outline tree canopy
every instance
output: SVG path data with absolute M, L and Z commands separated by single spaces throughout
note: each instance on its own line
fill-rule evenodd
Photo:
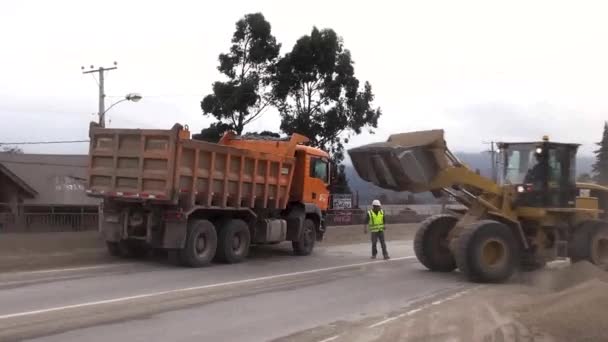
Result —
M 605 123 L 601 142 L 596 144 L 600 147 L 594 152 L 596 156 L 596 161 L 593 165 L 592 168 L 594 176 L 594 180 L 598 183 L 604 185 L 608 185 L 608 123 Z
M 366 128 L 372 131 L 377 125 L 381 110 L 372 106 L 374 98 L 371 85 L 366 81 L 360 90 L 360 83 L 354 74 L 354 64 L 349 50 L 345 49 L 341 38 L 331 29 L 320 30 L 313 28 L 311 34 L 303 36 L 297 41 L 292 50 L 276 63 L 273 80 L 273 94 L 282 119 L 281 130 L 288 134 L 297 133 L 303 134 L 311 139 L 311 145 L 330 151 L 335 162 L 341 162 L 344 157 L 344 146 L 351 134 L 359 134 Z
M 219 121 L 217 128 L 227 126 L 238 134 L 242 133 L 245 126 L 253 120 L 260 116 L 271 103 L 270 80 L 270 73 L 279 54 L 280 46 L 271 32 L 271 25 L 260 12 L 246 15 L 236 23 L 236 29 L 231 40 L 232 44 L 229 52 L 220 54 L 218 70 L 227 77 L 227 81 L 218 81 L 213 84 L 213 93 L 204 97 L 201 104 L 204 115 L 211 115 Z

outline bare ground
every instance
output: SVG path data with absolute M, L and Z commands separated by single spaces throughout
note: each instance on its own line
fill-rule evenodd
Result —
M 431 305 L 408 319 L 400 320 L 379 330 L 367 332 L 368 337 L 345 336 L 345 340 L 360 341 L 475 341 L 492 342 L 496 341 L 513 342 L 534 341 L 538 342 L 597 341 L 608 341 L 608 317 L 605 313 L 608 309 L 608 274 L 587 262 L 580 262 L 560 269 L 548 269 L 516 276 L 510 284 L 501 284 L 485 285 L 466 296 L 435 306 Z
M 389 315 L 345 322 L 341 321 L 294 334 L 278 340 L 293 342 L 329 340 L 337 342 L 424 341 L 434 342 L 445 341 L 474 342 L 558 342 L 581 341 L 608 341 L 608 273 L 586 262 L 571 265 L 566 261 L 540 271 L 516 275 L 509 284 L 472 285 L 464 293 L 429 299 Z

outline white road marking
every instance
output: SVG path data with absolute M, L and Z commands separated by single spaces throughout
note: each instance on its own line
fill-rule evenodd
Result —
M 387 323 L 402 317 L 406 315 L 408 313 L 404 313 L 396 316 L 390 317 L 386 319 L 371 325 L 367 327 L 369 328 L 373 328 Z M 427 295 L 417 298 L 411 302 L 406 305 L 406 307 L 410 306 L 412 303 L 417 302 L 425 301 L 426 300 L 434 297 L 437 296 L 437 293 L 434 293 Z
M 329 271 L 356 267 L 374 264 L 381 264 L 395 261 L 412 259 L 416 256 L 408 256 L 395 258 L 388 260 L 379 260 L 324 268 L 295 272 L 266 276 L 226 282 L 213 284 L 205 285 L 161 291 L 130 296 L 76 304 L 17 313 L 0 315 L 0 320 L 52 312 L 78 308 L 115 303 L 153 297 L 171 294 L 195 291 L 209 289 L 218 287 L 236 285 L 281 278 Z
M 429 304 L 425 304 L 417 308 L 410 310 L 406 312 L 383 320 L 369 326 L 367 328 L 374 328 L 388 323 L 403 317 L 412 315 L 428 308 L 431 306 L 438 305 L 455 299 L 466 294 L 471 291 L 481 287 L 482 286 L 475 286 L 475 287 L 460 291 L 454 294 L 443 299 L 437 300 Z M 432 297 L 432 295 L 426 296 L 426 299 Z M 417 301 L 424 300 L 425 299 L 421 299 Z
M 337 339 L 340 335 L 336 335 L 331 337 L 330 337 L 320 341 L 318 342 L 329 342 Z
M 407 312 L 406 313 L 407 316 L 409 316 L 421 311 L 423 311 L 421 310 L 425 308 L 429 305 L 425 305 L 425 306 L 415 309 L 411 310 Z
M 30 271 L 8 272 L 1 275 L 15 276 L 14 275 L 44 274 L 51 273 L 67 272 L 82 271 L 100 269 L 115 267 L 122 266 L 135 265 L 138 263 L 115 263 L 111 264 L 107 264 L 91 266 L 77 267 L 72 268 L 50 269 Z

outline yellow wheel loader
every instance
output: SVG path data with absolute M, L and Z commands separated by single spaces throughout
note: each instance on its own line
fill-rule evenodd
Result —
M 348 151 L 357 173 L 365 180 L 383 188 L 397 191 L 424 192 L 429 191 L 438 197 L 443 193 L 451 196 L 467 208 L 429 217 L 423 222 L 417 232 L 414 243 L 415 254 L 420 262 L 431 271 L 450 272 L 457 268 L 469 279 L 476 282 L 504 282 L 517 270 L 526 271 L 544 267 L 545 263 L 560 257 L 569 257 L 572 261 L 587 260 L 602 267 L 608 266 L 608 226 L 604 209 L 608 207 L 608 188 L 597 184 L 576 183 L 576 153 L 579 145 L 551 142 L 546 136 L 539 142 L 499 143 L 500 176 L 497 182 L 482 176 L 468 168 L 446 147 L 443 130 L 432 130 L 391 135 L 387 141 L 358 147 Z

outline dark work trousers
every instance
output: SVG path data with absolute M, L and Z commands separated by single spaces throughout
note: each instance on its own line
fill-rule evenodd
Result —
M 386 245 L 385 240 L 384 231 L 379 231 L 381 232 L 372 232 L 371 234 L 372 248 L 372 256 L 376 256 L 377 254 L 377 241 L 380 240 L 383 256 L 388 256 L 387 248 Z

